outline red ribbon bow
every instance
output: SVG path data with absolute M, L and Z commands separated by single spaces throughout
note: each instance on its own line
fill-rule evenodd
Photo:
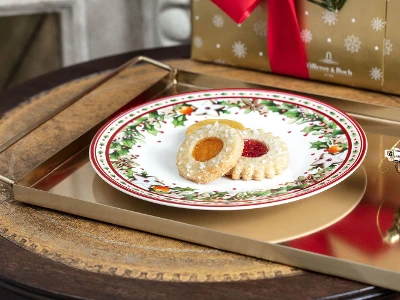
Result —
M 273 73 L 298 77 L 308 79 L 309 77 L 306 61 L 307 61 L 304 47 L 300 37 L 300 33 L 294 0 L 268 0 L 268 29 L 267 46 L 271 69 Z M 242 23 L 260 3 L 260 0 L 211 0 L 218 6 L 237 23 Z

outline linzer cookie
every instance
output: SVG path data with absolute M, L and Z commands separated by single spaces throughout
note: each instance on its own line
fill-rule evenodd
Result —
M 227 125 L 216 122 L 214 125 L 209 124 L 189 134 L 179 148 L 176 160 L 179 173 L 183 178 L 202 184 L 208 183 L 226 174 L 236 163 L 242 154 L 244 147 L 244 142 L 241 136 L 237 130 Z
M 276 137 L 271 133 L 266 133 L 260 129 L 247 129 L 240 132 L 244 141 L 244 147 L 243 152 L 236 164 L 227 174 L 232 176 L 232 179 L 253 180 L 261 180 L 265 178 L 270 179 L 280 174 L 288 167 L 289 161 L 289 155 L 288 148 L 285 142 L 282 141 L 280 137 Z
M 240 130 L 244 130 L 246 128 L 244 125 L 237 121 L 225 119 L 207 119 L 198 122 L 188 127 L 186 134 L 187 136 L 191 134 L 194 131 L 200 128 L 209 124 L 213 125 L 214 124 L 217 122 L 220 124 L 224 124 L 228 125 L 233 128 Z

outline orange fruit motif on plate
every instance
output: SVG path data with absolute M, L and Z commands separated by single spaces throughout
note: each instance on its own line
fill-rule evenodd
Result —
M 240 130 L 244 130 L 246 127 L 242 124 L 239 122 L 231 120 L 225 119 L 207 119 L 198 122 L 188 127 L 186 132 L 186 136 L 190 135 L 191 133 L 200 128 L 209 124 L 213 125 L 214 124 L 217 122 L 220 124 L 224 124 L 236 129 Z
M 178 111 L 183 114 L 188 115 L 189 115 L 195 110 L 190 106 L 182 106 Z
M 167 186 L 154 186 L 153 189 L 154 191 L 159 192 L 167 193 L 170 192 L 170 188 Z
M 333 145 L 328 148 L 328 153 L 333 154 L 340 153 L 338 152 L 342 151 L 343 147 L 339 145 Z

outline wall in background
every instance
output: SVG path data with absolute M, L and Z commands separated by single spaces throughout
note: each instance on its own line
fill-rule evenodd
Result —
M 0 76 L 0 89 L 10 87 L 25 81 L 28 79 L 50 71 L 58 69 L 62 66 L 61 58 L 59 22 L 57 14 L 33 14 L 35 15 L 16 16 L 4 17 L 0 18 L 0 65 L 1 69 Z
M 189 43 L 190 33 L 190 0 L 38 0 L 1 0 L 0 5 L 0 66 L 2 70 L 0 74 L 0 89 L 10 87 L 31 78 L 58 68 L 93 59 L 134 50 Z

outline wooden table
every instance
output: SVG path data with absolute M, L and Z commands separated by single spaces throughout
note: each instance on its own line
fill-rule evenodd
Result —
M 125 278 L 80 270 L 45 258 L 23 249 L 0 237 L 0 299 L 79 299 L 83 298 L 98 299 L 166 299 L 174 298 L 185 299 L 292 299 L 319 298 L 324 299 L 350 299 L 367 295 L 369 299 L 400 298 L 400 294 L 387 290 L 347 280 L 310 272 L 305 272 L 300 275 L 270 279 L 235 282 L 188 283 L 166 282 Z M 268 74 L 205 64 L 189 60 L 190 49 L 187 45 L 169 48 L 141 51 L 105 58 L 66 68 L 34 79 L 12 89 L 0 92 L 0 116 L 19 105 L 33 96 L 67 82 L 87 75 L 114 68 L 137 55 L 145 55 L 158 60 L 173 59 L 167 62 L 177 68 L 224 77 L 264 84 L 299 91 L 311 92 L 371 103 L 399 106 L 400 98 L 398 97 L 320 83 L 310 82 Z M 149 66 L 142 70 L 138 79 L 138 85 L 148 86 L 159 78 L 160 71 Z

